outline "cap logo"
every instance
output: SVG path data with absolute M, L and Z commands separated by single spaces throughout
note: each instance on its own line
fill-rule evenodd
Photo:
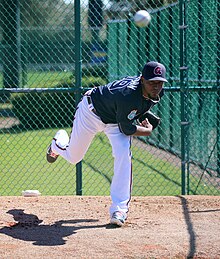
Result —
M 154 74 L 156 75 L 160 75 L 161 77 L 162 73 L 162 68 L 158 66 L 154 68 Z

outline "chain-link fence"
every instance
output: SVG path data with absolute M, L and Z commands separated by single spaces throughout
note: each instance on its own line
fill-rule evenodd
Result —
M 169 83 L 165 87 L 166 93 L 158 106 L 152 110 L 162 119 L 160 125 L 153 133 L 151 137 L 143 138 L 133 138 L 133 195 L 162 195 L 201 194 L 220 195 L 220 143 L 219 139 L 220 109 L 219 85 L 220 79 L 220 6 L 218 0 L 198 1 L 168 1 L 164 0 L 140 1 L 115 1 L 93 0 L 86 1 L 56 0 L 9 0 L 1 2 L 0 37 L 0 136 L 1 152 L 0 175 L 0 195 L 20 195 L 23 189 L 37 189 L 44 195 L 109 195 L 111 179 L 113 174 L 113 162 L 111 146 L 104 134 L 97 134 L 83 161 L 75 166 L 69 164 L 60 157 L 55 164 L 48 164 L 45 159 L 47 147 L 57 130 L 61 128 L 66 129 L 70 134 L 76 104 L 87 89 L 129 75 L 140 75 L 142 66 L 149 60 L 156 60 L 166 65 Z M 152 18 L 150 25 L 146 28 L 137 28 L 132 18 L 135 12 L 141 9 L 149 10 Z

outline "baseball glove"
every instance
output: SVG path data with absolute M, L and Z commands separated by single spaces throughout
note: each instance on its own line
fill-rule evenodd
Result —
M 147 111 L 142 117 L 137 120 L 141 123 L 144 119 L 148 119 L 149 123 L 153 126 L 153 131 L 160 123 L 160 118 L 154 114 L 150 111 Z

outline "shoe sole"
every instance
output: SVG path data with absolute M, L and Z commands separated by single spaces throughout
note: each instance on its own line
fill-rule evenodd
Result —
M 46 158 L 49 163 L 53 163 L 57 160 L 58 156 L 56 157 L 49 156 L 51 155 L 49 154 L 48 153 L 49 148 L 50 150 L 51 144 L 48 148 L 46 155 Z
M 48 153 L 47 155 L 46 159 L 47 157 L 47 162 L 52 163 L 54 163 L 57 159 L 58 157 L 55 158 L 50 156 Z

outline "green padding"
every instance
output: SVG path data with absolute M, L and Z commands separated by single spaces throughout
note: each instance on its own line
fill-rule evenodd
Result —
M 125 22 L 118 24 L 119 33 L 118 34 L 118 67 L 119 65 L 118 74 L 119 78 L 123 77 L 126 75 L 128 75 L 128 59 L 127 52 L 128 54 L 128 49 L 127 45 L 128 45 L 127 39 L 128 31 L 128 24 Z
M 117 36 L 118 30 L 118 24 L 116 23 L 109 23 L 108 26 L 108 66 L 109 80 L 111 81 L 116 79 L 118 74 L 118 34 Z

